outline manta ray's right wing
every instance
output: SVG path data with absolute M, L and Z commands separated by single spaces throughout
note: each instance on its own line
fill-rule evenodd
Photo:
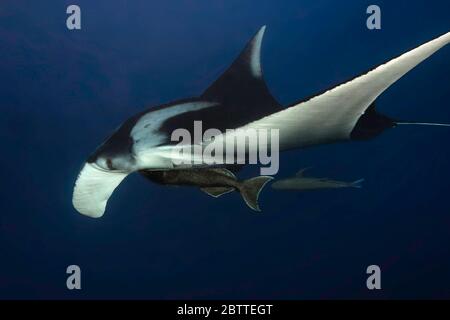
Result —
M 358 121 L 380 94 L 404 75 L 438 50 L 450 42 L 450 32 L 449 32 L 402 55 L 350 81 L 337 86 L 308 100 L 294 104 L 283 110 L 269 115 L 249 123 L 241 128 L 266 129 L 279 129 L 280 139 L 280 150 L 292 149 L 350 139 L 352 133 Z

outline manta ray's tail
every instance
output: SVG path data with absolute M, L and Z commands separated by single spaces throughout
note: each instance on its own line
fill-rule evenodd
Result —
M 259 176 L 243 181 L 239 188 L 239 190 L 244 200 L 249 207 L 254 210 L 259 212 L 262 210 L 259 208 L 258 201 L 259 195 L 261 191 L 268 182 L 273 179 L 273 177 L 267 176 Z
M 396 121 L 395 124 L 398 125 L 413 125 L 430 126 L 439 126 L 450 127 L 450 124 L 444 123 L 423 122 L 408 121 Z
M 380 113 L 376 109 L 375 102 L 370 105 L 370 106 L 362 116 L 361 116 L 351 134 L 351 138 L 354 140 L 366 140 L 374 137 L 378 135 L 388 128 L 393 128 L 398 126 L 407 125 L 429 126 L 433 126 L 450 127 L 450 124 L 446 123 L 427 122 L 417 121 L 406 121 L 394 119 L 390 117 Z

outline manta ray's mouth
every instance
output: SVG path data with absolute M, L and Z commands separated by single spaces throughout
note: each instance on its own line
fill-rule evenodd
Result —
M 72 201 L 74 206 L 77 211 L 84 215 L 96 218 L 101 217 L 104 213 L 108 199 L 119 184 L 130 172 L 112 171 L 108 171 L 101 168 L 93 163 L 85 163 L 76 181 Z

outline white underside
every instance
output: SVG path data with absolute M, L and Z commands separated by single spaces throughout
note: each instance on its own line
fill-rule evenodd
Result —
M 438 50 L 450 42 L 450 32 L 440 37 L 435 39 L 388 62 L 365 74 L 326 92 L 307 101 L 298 104 L 245 125 L 242 129 L 279 129 L 280 139 L 280 150 L 293 148 L 297 148 L 349 139 L 351 133 L 360 117 L 378 96 L 404 75 Z
M 450 42 L 450 32 L 377 67 L 367 73 L 311 99 L 300 103 L 250 123 L 232 132 L 215 137 L 214 142 L 205 142 L 204 146 L 209 145 L 209 147 L 231 145 L 239 146 L 242 142 L 247 129 L 256 130 L 263 129 L 270 130 L 275 129 L 279 130 L 279 151 L 284 150 L 334 142 L 348 139 L 358 120 L 377 97 L 409 71 L 444 46 Z M 191 158 L 199 165 L 208 161 L 197 154 L 193 155 L 186 152 L 179 154 L 173 151 L 177 151 L 177 147 L 170 147 L 166 149 L 160 148 L 162 157 L 168 159 L 184 160 L 187 164 Z M 250 145 L 246 142 L 244 150 L 257 150 L 261 147 L 257 143 Z

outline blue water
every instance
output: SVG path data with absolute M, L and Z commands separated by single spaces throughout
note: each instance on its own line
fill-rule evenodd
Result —
M 366 179 L 363 188 L 303 193 L 285 193 L 267 188 L 261 195 L 262 214 L 253 214 L 236 193 L 213 199 L 194 189 L 156 186 L 135 175 L 130 176 L 114 193 L 104 217 L 96 220 L 78 214 L 70 204 L 73 185 L 83 161 L 103 139 L 126 118 L 149 106 L 200 94 L 232 61 L 248 39 L 263 25 L 267 25 L 262 56 L 265 77 L 273 95 L 284 105 L 343 81 L 450 30 L 450 3 L 446 0 L 422 1 L 375 1 L 382 8 L 382 30 L 368 31 L 365 10 L 372 2 L 316 0 L 260 1 L 153 1 L 8 1 L 0 3 L 0 132 L 2 152 L 0 158 L 0 298 L 269 298 L 284 299 L 341 298 L 450 298 L 450 209 L 448 186 L 450 179 L 449 129 L 398 127 L 369 142 L 336 144 L 282 154 L 279 176 L 289 176 L 302 167 L 314 166 L 310 174 L 345 180 Z M 391 87 L 378 101 L 378 109 L 398 119 L 450 122 L 450 46 L 441 50 Z M 82 30 L 70 32 L 65 26 L 67 5 L 77 3 L 82 9 Z M 366 290 L 366 266 L 377 263 L 382 269 L 382 291 Z M 82 268 L 82 291 L 66 290 L 66 266 L 76 264 Z M 259 170 L 252 166 L 241 172 L 245 178 L 256 174 Z

